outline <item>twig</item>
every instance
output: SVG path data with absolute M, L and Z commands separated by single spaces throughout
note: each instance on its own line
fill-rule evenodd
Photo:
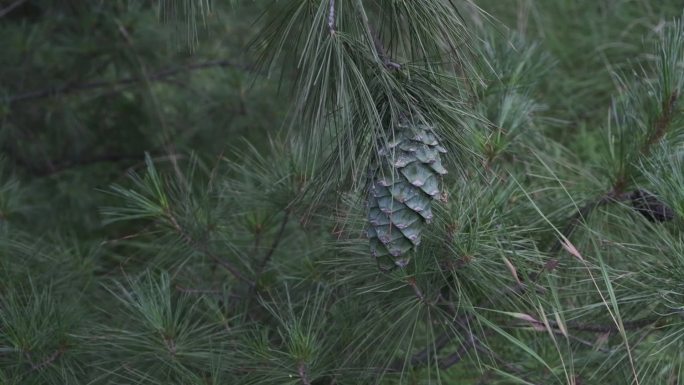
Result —
M 260 228 L 255 231 L 254 238 L 254 242 L 252 250 L 252 254 L 256 257 L 258 252 L 261 240 L 261 236 L 262 232 Z
M 482 374 L 482 375 L 479 379 L 476 385 L 487 385 L 491 384 L 492 378 L 493 377 L 492 374 L 493 371 L 490 369 Z
M 11 11 L 20 6 L 28 0 L 16 0 L 8 6 L 2 9 L 0 9 L 0 18 L 1 18 L 5 16 L 11 12 Z
M 654 124 L 652 135 L 650 135 L 642 149 L 642 154 L 648 155 L 652 146 L 660 140 L 667 132 L 667 130 L 673 119 L 676 105 L 679 95 L 674 91 L 667 99 L 663 101 L 662 109 L 661 113 L 656 120 Z
M 362 10 L 361 16 L 366 28 L 368 34 L 372 38 L 375 50 L 379 58 L 387 69 L 393 70 L 397 70 L 401 69 L 401 65 L 391 60 L 391 59 L 387 54 L 387 52 L 377 32 L 370 23 L 366 14 Z
M 459 363 L 465 356 L 472 347 L 476 345 L 477 341 L 474 335 L 469 332 L 468 334 L 468 338 L 459 348 L 456 352 L 444 358 L 439 361 L 439 368 L 443 370 L 447 369 Z
M 432 344 L 412 356 L 408 362 L 410 366 L 418 366 L 427 363 L 432 354 L 436 355 L 439 351 L 448 345 L 452 341 L 452 336 L 449 332 L 444 332 L 434 340 Z M 456 359 L 457 354 L 459 361 L 472 346 L 470 343 L 475 337 L 466 325 L 474 319 L 471 314 L 453 321 L 458 326 L 467 334 L 467 341 L 462 344 L 457 353 L 447 358 L 440 360 L 440 368 L 443 363 L 448 363 Z M 396 372 L 403 371 L 407 363 L 403 361 L 396 361 L 386 369 Z M 463 353 L 463 355 L 459 355 L 459 351 Z M 454 309 L 450 309 L 452 313 Z
M 335 14 L 335 0 L 330 0 L 328 18 L 328 28 L 331 35 L 334 35 L 336 31 Z
M 311 385 L 311 381 L 308 377 L 307 368 L 305 363 L 301 362 L 298 367 L 298 373 L 300 381 L 302 385 Z
M 614 324 L 595 324 L 573 323 L 567 323 L 567 327 L 574 330 L 599 333 L 617 332 L 620 330 L 618 326 Z M 660 318 L 652 317 L 646 317 L 646 318 L 629 321 L 623 321 L 622 324 L 625 330 L 637 330 L 657 322 Z M 556 322 L 551 321 L 552 325 Z
M 175 289 L 182 293 L 191 294 L 198 294 L 202 295 L 205 294 L 209 294 L 217 296 L 221 296 L 226 295 L 231 298 L 234 298 L 238 299 L 242 297 L 238 295 L 231 293 L 227 293 L 223 290 L 213 289 L 209 289 L 187 288 L 180 285 L 175 285 Z
M 369 25 L 370 30 L 373 38 L 373 42 L 379 57 L 382 61 L 384 65 L 387 69 L 393 70 L 397 70 L 401 69 L 401 65 L 395 62 L 389 57 L 385 48 L 380 39 L 379 34 Z
M 28 360 L 31 365 L 31 371 L 36 371 L 41 370 L 52 364 L 54 362 L 66 351 L 66 346 L 60 346 L 57 350 L 47 357 L 42 361 L 38 363 L 34 363 L 31 358 L 30 354 L 27 352 L 25 353 Z
M 432 352 L 436 353 L 447 345 L 451 341 L 451 337 L 448 333 L 444 333 L 437 338 L 433 343 L 433 344 L 429 346 L 417 353 L 412 356 L 409 362 L 411 367 L 422 365 L 427 363 Z M 403 361 L 397 361 L 388 367 L 388 371 L 398 372 L 402 371 L 405 366 Z
M 203 245 L 199 245 L 199 249 L 223 267 L 238 279 L 251 284 L 251 281 L 245 277 L 231 264 L 214 254 L 208 251 Z
M 425 298 L 421 290 L 418 286 L 415 278 L 414 277 L 410 277 L 407 281 L 409 285 L 410 286 L 411 286 L 416 296 L 420 301 L 425 302 Z
M 228 262 L 219 257 L 210 251 L 205 245 L 194 240 L 182 227 L 173 215 L 167 211 L 166 216 L 172 226 L 181 236 L 189 246 L 195 248 L 201 252 L 208 256 L 227 270 L 236 278 L 251 285 L 254 283 L 240 273 L 238 269 Z
M 278 231 L 269 249 L 263 257 L 256 269 L 254 280 L 251 283 L 249 293 L 247 296 L 247 310 L 251 307 L 252 303 L 256 296 L 258 289 L 257 285 L 260 278 L 278 246 L 284 234 L 285 228 L 289 220 L 290 211 L 286 208 Z
M 76 159 L 59 160 L 48 164 L 46 168 L 42 168 L 35 166 L 24 160 L 17 157 L 12 158 L 16 163 L 21 165 L 27 169 L 32 174 L 39 177 L 50 176 L 74 167 L 86 166 L 98 163 L 117 162 L 136 160 L 142 159 L 140 154 L 104 154 L 102 155 L 96 155 L 88 157 Z
M 570 334 L 568 334 L 568 338 L 569 338 L 579 343 L 588 347 L 590 347 L 599 351 L 606 354 L 611 354 L 615 352 L 613 350 L 599 347 L 598 348 L 595 344 Z M 563 335 L 563 333 L 559 330 L 554 330 L 552 331 L 556 334 Z
M 6 100 L 11 104 L 36 99 L 40 99 L 70 94 L 83 91 L 134 84 L 145 81 L 159 81 L 176 75 L 180 73 L 219 67 L 229 67 L 245 69 L 250 69 L 247 67 L 229 60 L 216 60 L 189 64 L 179 67 L 165 69 L 152 73 L 145 79 L 133 76 L 111 81 L 97 81 L 88 83 L 76 84 L 70 84 L 50 87 L 46 89 L 36 90 L 13 96 L 11 96 Z
M 502 357 L 488 347 L 481 343 L 481 342 L 478 338 L 475 345 L 476 349 L 481 352 L 489 355 L 500 364 L 507 369 L 517 375 L 528 383 L 530 384 L 534 384 L 524 373 L 524 369 L 517 365 L 508 362 Z
M 586 220 L 595 209 L 610 202 L 610 193 L 609 193 L 590 201 L 578 209 L 575 214 L 573 214 L 565 227 L 560 233 L 567 239 L 573 234 L 579 224 Z M 548 252 L 552 255 L 556 255 L 562 248 L 562 238 L 558 237 Z
M 167 349 L 168 353 L 173 357 L 175 357 L 177 353 L 177 348 L 175 340 L 171 337 L 166 336 L 163 334 L 161 334 L 162 339 L 163 339 Z
M 557 335 L 559 335 L 575 341 L 581 344 L 595 349 L 601 352 L 608 354 L 613 353 L 613 351 L 595 346 L 595 344 L 568 333 L 569 330 L 574 329 L 571 325 L 565 324 L 567 330 L 562 330 L 558 323 L 550 320 L 548 320 L 548 326 L 540 321 L 536 321 L 526 322 L 523 324 L 527 324 L 531 323 L 536 331 L 546 332 L 547 330 Z M 521 325 L 515 325 L 512 327 L 519 326 Z
M 264 269 L 265 269 L 273 255 L 279 244 L 283 236 L 285 228 L 289 220 L 289 216 L 290 212 L 286 209 L 277 234 L 276 235 L 271 246 L 267 252 L 263 257 L 258 266 L 256 272 L 255 285 L 258 280 Z

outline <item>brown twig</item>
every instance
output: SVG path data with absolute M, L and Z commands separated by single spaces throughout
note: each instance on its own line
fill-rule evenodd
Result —
M 307 368 L 305 363 L 301 362 L 298 367 L 298 373 L 300 381 L 302 385 L 311 385 L 311 382 L 308 376 Z
M 25 353 L 28 360 L 31 366 L 31 371 L 36 371 L 41 370 L 52 364 L 54 362 L 66 351 L 66 347 L 62 345 L 56 350 L 42 361 L 38 363 L 33 362 L 29 353 Z
M 414 277 L 410 277 L 407 281 L 408 285 L 413 289 L 414 293 L 418 299 L 422 302 L 425 302 L 425 296 L 424 296 L 422 291 L 418 286 L 415 278 Z
M 653 131 L 642 148 L 642 154 L 648 155 L 653 145 L 659 141 L 667 132 L 667 130 L 673 119 L 677 101 L 678 101 L 678 92 L 673 92 L 663 103 L 661 113 L 654 123 Z
M 133 76 L 111 81 L 97 81 L 88 83 L 74 84 L 69 84 L 31 91 L 21 94 L 9 97 L 6 101 L 12 104 L 30 100 L 47 98 L 66 95 L 84 91 L 110 87 L 117 87 L 134 84 L 142 82 L 159 81 L 176 75 L 180 73 L 206 69 L 226 67 L 238 68 L 248 70 L 249 67 L 236 63 L 230 60 L 214 60 L 205 62 L 193 63 L 178 67 L 163 69 L 148 75 L 146 79 L 137 76 Z

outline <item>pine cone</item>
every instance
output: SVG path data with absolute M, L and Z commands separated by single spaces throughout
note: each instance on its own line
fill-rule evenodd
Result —
M 448 172 L 442 165 L 440 155 L 447 150 L 439 144 L 438 137 L 429 125 L 404 122 L 397 127 L 394 137 L 385 145 L 381 147 L 378 153 L 379 166 L 373 170 L 373 178 L 368 199 L 369 211 L 368 218 L 370 225 L 367 232 L 370 242 L 371 256 L 378 257 L 389 255 L 394 258 L 394 263 L 402 268 L 408 263 L 408 258 L 398 258 L 420 244 L 423 225 L 430 222 L 433 217 L 431 206 L 432 200 L 437 199 L 441 196 L 440 185 L 441 177 Z
M 651 222 L 662 222 L 671 220 L 674 218 L 675 214 L 673 210 L 661 201 L 654 195 L 644 190 L 636 189 L 630 196 L 632 207 L 649 220 Z

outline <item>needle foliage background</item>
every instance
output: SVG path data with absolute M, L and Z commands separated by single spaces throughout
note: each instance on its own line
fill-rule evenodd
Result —
M 96 1 L 9 0 L 0 6 L 0 384 L 281 384 L 322 385 L 365 384 L 669 384 L 684 384 L 684 77 L 684 8 L 676 0 L 425 0 L 254 0 Z M 377 197 L 375 180 L 397 189 L 397 177 L 421 189 L 425 174 L 406 175 L 403 161 L 434 167 L 440 193 L 431 190 L 431 221 L 423 223 L 426 207 L 410 207 L 421 226 L 400 260 L 373 258 L 383 234 L 369 233 L 369 212 L 379 206 L 393 224 L 373 227 L 373 231 L 413 226 L 395 219 L 403 201 L 392 191 Z M 446 172 L 411 148 L 427 142 Z

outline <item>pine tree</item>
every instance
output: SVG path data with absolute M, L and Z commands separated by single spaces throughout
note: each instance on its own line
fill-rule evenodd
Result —
M 528 1 L 513 3 L 490 0 L 308 0 L 246 1 L 166 0 L 157 2 L 16 0 L 0 6 L 0 355 L 0 384 L 615 384 L 684 384 L 684 285 L 684 120 L 680 100 L 684 86 L 684 26 L 679 1 Z

